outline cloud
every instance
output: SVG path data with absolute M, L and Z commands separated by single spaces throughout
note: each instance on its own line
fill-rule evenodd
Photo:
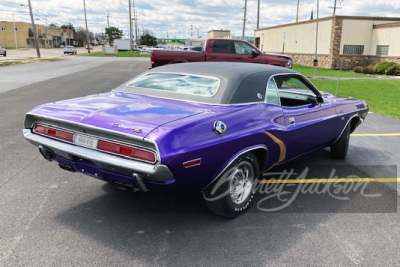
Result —
M 160 0 L 156 1 L 136 0 L 135 5 L 138 11 L 138 30 L 149 29 L 158 37 L 175 37 L 188 38 L 191 34 L 205 36 L 208 31 L 214 29 L 229 29 L 235 35 L 241 35 L 243 20 L 243 14 L 244 0 L 214 0 L 202 1 L 196 0 L 192 1 L 186 0 Z M 129 30 L 128 0 L 86 0 L 88 24 L 89 30 L 95 32 L 101 32 L 107 25 L 107 15 L 109 14 L 110 25 L 122 29 L 126 35 Z M 83 0 L 31 0 L 34 10 L 36 23 L 45 24 L 45 19 L 50 23 L 66 24 L 70 22 L 76 26 L 81 27 L 85 26 L 83 7 Z M 342 2 L 342 8 L 337 10 L 337 15 L 374 16 L 400 16 L 400 0 L 353 0 Z M 260 27 L 265 27 L 294 22 L 296 18 L 297 0 L 261 0 L 260 17 Z M 0 0 L 0 8 L 2 15 L 2 20 L 12 21 L 12 14 L 14 13 L 16 21 L 30 22 L 28 10 L 25 0 Z M 248 0 L 246 35 L 252 35 L 257 23 L 257 0 Z M 309 20 L 312 8 L 316 17 L 316 0 L 300 0 L 299 20 Z M 320 0 L 320 17 L 332 15 L 333 0 Z

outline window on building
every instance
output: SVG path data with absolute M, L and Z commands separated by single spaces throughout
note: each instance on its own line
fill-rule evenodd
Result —
M 1 27 L 1 31 L 6 31 L 6 28 L 5 27 Z
M 41 30 L 38 30 L 38 36 L 41 37 L 42 35 L 42 34 Z
M 376 50 L 376 55 L 388 55 L 389 46 L 387 45 L 377 45 Z
M 364 45 L 344 45 L 343 52 L 343 54 L 349 54 L 362 55 L 364 52 Z

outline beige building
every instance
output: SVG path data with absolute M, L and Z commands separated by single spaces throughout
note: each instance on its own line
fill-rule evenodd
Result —
M 15 35 L 13 28 L 13 22 L 1 21 L 0 24 L 0 45 L 6 47 L 10 47 L 15 48 L 17 43 L 18 48 L 34 47 L 34 36 L 32 28 L 32 24 L 23 22 L 15 22 Z M 39 25 L 35 24 L 40 47 L 59 47 L 61 40 L 61 36 L 62 32 L 60 28 L 51 26 L 45 27 L 43 25 Z
M 225 38 L 226 39 L 231 38 L 230 30 L 211 30 L 207 32 L 207 39 L 221 38 Z
M 324 68 L 342 69 L 351 69 L 358 65 L 362 66 L 366 66 L 383 60 L 400 62 L 400 18 L 396 17 L 367 17 L 345 16 L 332 16 L 319 19 L 318 28 L 318 44 L 317 46 L 319 65 Z M 260 50 L 265 51 L 279 53 L 284 53 L 292 57 L 295 64 L 312 66 L 315 57 L 316 39 L 316 20 L 310 20 L 297 23 L 292 23 L 255 30 L 254 34 L 255 40 L 255 44 Z

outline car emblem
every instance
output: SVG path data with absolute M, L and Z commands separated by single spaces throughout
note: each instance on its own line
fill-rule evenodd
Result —
M 133 132 L 137 133 L 141 133 L 142 131 L 142 129 L 138 128 L 129 127 L 121 124 L 116 123 L 111 125 L 114 127 L 119 128 L 126 130 L 131 130 Z
M 223 135 L 226 131 L 227 128 L 225 124 L 221 121 L 215 121 L 214 124 L 214 130 L 217 135 Z

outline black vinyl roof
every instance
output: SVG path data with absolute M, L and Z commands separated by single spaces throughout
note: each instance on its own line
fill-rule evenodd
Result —
M 166 65 L 149 70 L 139 76 L 151 73 L 164 73 L 189 74 L 213 77 L 220 80 L 220 85 L 216 94 L 211 97 L 206 97 L 197 95 L 177 94 L 172 94 L 169 92 L 153 90 L 147 90 L 144 88 L 126 87 L 129 82 L 115 89 L 118 91 L 122 91 L 136 94 L 153 96 L 157 97 L 191 101 L 210 104 L 235 104 L 257 102 L 262 101 L 257 94 L 261 94 L 263 98 L 265 93 L 268 80 L 271 75 L 280 74 L 298 74 L 297 72 L 290 69 L 270 65 L 250 63 L 220 62 L 198 62 L 194 63 L 183 63 Z

